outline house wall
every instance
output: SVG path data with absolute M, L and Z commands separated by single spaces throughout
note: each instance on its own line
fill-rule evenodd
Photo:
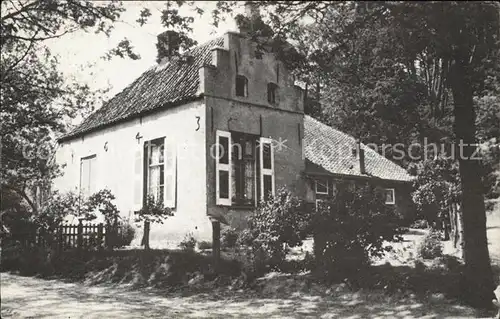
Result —
M 398 216 L 400 216 L 404 223 L 411 223 L 415 217 L 415 207 L 411 197 L 412 188 L 410 183 L 409 183 L 376 179 L 369 180 L 373 185 L 385 188 L 393 188 L 395 191 L 395 202 L 394 207 Z M 307 179 L 307 190 L 306 201 L 314 204 L 317 197 L 315 187 L 314 177 L 312 176 Z M 332 176 L 328 177 L 330 186 L 329 189 L 329 196 L 333 196 L 335 187 L 339 180 L 339 178 L 338 178 Z M 343 180 L 352 182 L 353 184 L 361 182 L 366 182 L 366 179 L 344 177 Z
M 216 205 L 215 160 L 210 153 L 210 149 L 216 142 L 216 130 L 244 132 L 284 142 L 282 148 L 275 143 L 274 151 L 275 185 L 276 190 L 283 186 L 294 192 L 298 196 L 303 197 L 305 192 L 305 185 L 301 175 L 305 167 L 305 161 L 303 157 L 302 140 L 304 133 L 303 94 L 302 90 L 293 84 L 293 80 L 283 63 L 279 61 L 270 53 L 265 53 L 260 60 L 255 57 L 255 47 L 247 40 L 238 34 L 228 32 L 225 36 L 224 48 L 212 50 L 213 57 L 212 66 L 206 66 L 200 69 L 200 90 L 205 95 L 207 127 L 206 153 L 207 165 L 207 215 L 217 217 L 222 215 L 231 225 L 239 228 L 245 226 L 245 218 L 251 210 L 231 208 Z M 248 80 L 248 97 L 236 97 L 235 80 L 237 74 L 244 75 Z M 277 103 L 273 104 L 268 103 L 267 96 L 267 84 L 270 82 L 276 83 L 279 87 Z
M 62 143 L 57 153 L 57 163 L 66 164 L 63 176 L 55 181 L 56 188 L 60 190 L 78 190 L 80 177 L 80 158 L 96 153 L 97 173 L 92 175 L 96 177 L 96 191 L 108 187 L 116 197 L 116 204 L 123 218 L 133 222 L 133 212 L 137 207 L 134 202 L 135 182 L 135 157 L 138 151 L 143 155 L 143 145 L 145 141 L 166 136 L 177 142 L 177 177 L 176 206 L 173 217 L 169 217 L 164 224 L 152 224 L 150 235 L 151 247 L 162 247 L 177 243 L 189 232 L 201 240 L 209 240 L 211 236 L 211 226 L 206 214 L 206 183 L 205 118 L 206 114 L 204 102 L 200 100 L 181 106 L 165 110 L 104 129 Z M 139 245 L 143 230 L 139 229 L 133 243 Z M 135 136 L 139 133 L 142 137 L 139 144 Z M 106 141 L 108 150 L 103 150 Z
M 395 188 L 395 204 L 394 204 L 397 214 L 402 218 L 404 222 L 412 222 L 415 217 L 415 206 L 411 198 L 412 187 L 410 183 L 399 182 L 384 180 L 378 180 L 373 182 L 378 186 L 386 188 Z

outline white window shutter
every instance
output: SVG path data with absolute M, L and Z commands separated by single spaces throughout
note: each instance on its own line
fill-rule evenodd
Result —
M 134 201 L 133 210 L 138 211 L 142 208 L 143 194 L 144 175 L 143 174 L 144 161 L 143 152 L 143 148 L 140 143 L 134 153 Z
M 97 156 L 93 155 L 88 157 L 82 158 L 80 161 L 80 194 L 83 198 L 87 198 L 92 195 L 96 192 L 96 180 L 97 174 L 96 167 L 97 169 L 96 161 L 96 157 Z
M 231 159 L 232 155 L 231 152 L 231 136 L 230 132 L 217 130 L 216 135 L 216 172 L 216 205 L 231 206 L 232 196 L 231 182 L 232 178 Z
M 177 148 L 175 142 L 165 137 L 164 148 L 164 166 L 165 164 L 164 173 L 164 203 L 165 207 L 174 208 L 176 207 L 176 185 L 177 187 L 176 178 L 176 170 Z
M 96 184 L 97 182 L 96 180 L 98 175 L 97 172 L 97 165 L 96 158 L 94 155 L 94 157 L 88 159 L 89 165 L 89 181 L 88 188 L 89 196 L 93 195 L 97 190 Z
M 260 165 L 260 192 L 261 200 L 265 200 L 270 192 L 274 197 L 275 193 L 275 186 L 274 163 L 274 152 L 272 143 L 272 139 L 263 137 L 261 137 L 259 145 Z
M 89 195 L 89 187 L 90 181 L 89 183 L 90 173 L 90 168 L 89 161 L 84 159 L 81 159 L 80 164 L 80 194 L 83 198 L 87 198 Z

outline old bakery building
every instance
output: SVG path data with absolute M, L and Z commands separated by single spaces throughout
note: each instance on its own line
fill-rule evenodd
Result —
M 312 203 L 326 195 L 332 195 L 336 179 L 369 179 L 387 188 L 387 205 L 393 205 L 404 214 L 410 208 L 409 187 L 410 177 L 405 170 L 363 145 L 358 148 L 355 139 L 304 114 L 304 92 L 294 82 L 287 69 L 272 53 L 255 54 L 255 45 L 242 34 L 229 32 L 222 37 L 214 39 L 191 50 L 180 57 L 165 57 L 86 119 L 72 131 L 59 139 L 58 162 L 65 165 L 64 175 L 56 181 L 57 189 L 79 191 L 85 196 L 104 188 L 109 188 L 116 197 L 116 203 L 124 219 L 133 218 L 133 212 L 141 208 L 147 195 L 152 195 L 174 209 L 174 215 L 161 225 L 152 224 L 150 237 L 152 247 L 181 241 L 188 232 L 200 240 L 210 240 L 212 235 L 211 219 L 224 221 L 235 226 L 244 226 L 244 217 L 255 208 L 259 201 L 282 186 Z M 168 51 L 175 50 L 176 33 L 168 32 L 158 37 Z M 342 157 L 333 150 L 337 148 L 358 149 Z

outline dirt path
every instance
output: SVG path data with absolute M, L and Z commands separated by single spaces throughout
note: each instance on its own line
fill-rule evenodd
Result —
M 66 283 L 56 280 L 46 280 L 1 273 L 1 318 L 155 318 L 306 318 L 445 318 L 469 318 L 474 315 L 469 309 L 439 301 L 425 305 L 412 300 L 400 302 L 389 301 L 382 295 L 351 293 L 338 293 L 331 297 L 314 296 L 294 293 L 282 298 L 254 298 L 241 293 L 229 293 L 219 298 L 202 294 L 190 297 L 174 296 L 164 297 L 149 291 L 134 291 L 121 287 L 87 286 L 77 283 Z

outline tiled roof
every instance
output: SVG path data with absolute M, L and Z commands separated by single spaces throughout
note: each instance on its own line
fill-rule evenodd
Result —
M 320 122 L 312 117 L 306 115 L 304 121 L 305 132 L 304 139 L 306 163 L 306 172 L 312 173 L 324 171 L 326 173 L 342 175 L 373 177 L 387 180 L 402 181 L 409 181 L 413 178 L 404 169 L 365 145 L 361 143 L 361 147 L 365 150 L 365 174 L 361 174 L 359 167 L 359 162 L 352 153 L 352 149 L 356 146 L 356 142 L 355 138 Z
M 211 50 L 216 47 L 220 47 L 224 45 L 223 37 L 219 37 L 196 47 L 186 54 L 192 57 L 191 61 L 180 61 L 175 59 L 162 65 L 156 65 L 147 70 L 137 79 L 123 90 L 108 101 L 99 109 L 93 113 L 71 132 L 60 139 L 67 139 L 138 115 L 162 107 L 174 106 L 198 97 L 199 79 L 199 68 L 205 64 L 211 64 Z

